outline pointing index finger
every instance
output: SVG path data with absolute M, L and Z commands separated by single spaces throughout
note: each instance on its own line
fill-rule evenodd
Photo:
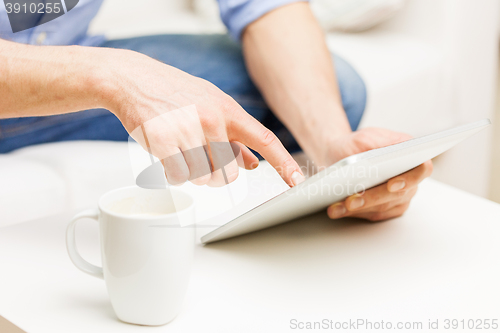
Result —
M 297 185 L 305 180 L 305 178 L 299 166 L 282 144 L 273 132 L 268 129 L 255 119 L 246 113 L 245 115 L 234 121 L 231 133 L 231 140 L 236 140 L 253 149 L 261 154 L 276 170 L 287 184 L 292 187 Z

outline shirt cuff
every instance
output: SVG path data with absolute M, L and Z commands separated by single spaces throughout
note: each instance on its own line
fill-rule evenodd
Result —
M 222 20 L 227 27 L 231 36 L 236 40 L 240 40 L 243 30 L 251 23 L 258 19 L 265 14 L 279 7 L 289 4 L 299 2 L 308 2 L 308 0 L 219 0 L 220 11 Z

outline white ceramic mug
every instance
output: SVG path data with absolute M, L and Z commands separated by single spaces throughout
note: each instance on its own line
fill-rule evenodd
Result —
M 66 237 L 68 253 L 73 263 L 84 272 L 105 280 L 112 305 L 119 319 L 125 322 L 143 325 L 163 325 L 174 319 L 180 310 L 188 284 L 194 249 L 195 231 L 194 224 L 195 220 L 194 201 L 190 195 L 178 189 L 170 187 L 164 190 L 150 190 L 137 187 L 128 187 L 111 191 L 101 197 L 97 209 L 90 209 L 75 216 L 68 225 Z M 83 218 L 93 219 L 99 222 L 102 264 L 102 268 L 93 265 L 84 260 L 77 251 L 75 241 L 75 232 L 76 222 Z

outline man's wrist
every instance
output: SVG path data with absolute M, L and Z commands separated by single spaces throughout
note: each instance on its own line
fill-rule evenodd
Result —
M 122 93 L 116 71 L 114 69 L 114 64 L 116 61 L 116 53 L 118 53 L 122 50 L 89 48 L 88 52 L 90 52 L 88 61 L 87 61 L 83 75 L 88 83 L 88 88 L 91 93 L 91 98 L 95 98 L 95 102 L 101 107 L 105 108 L 111 112 L 118 116 L 119 104 L 120 97 Z
M 349 134 L 352 132 L 347 118 L 341 105 L 331 105 L 322 111 L 315 107 L 314 111 L 306 113 L 309 115 L 298 125 L 298 129 L 294 134 L 298 142 L 304 150 L 305 153 L 317 164 L 322 165 L 328 162 L 328 148 L 336 139 Z

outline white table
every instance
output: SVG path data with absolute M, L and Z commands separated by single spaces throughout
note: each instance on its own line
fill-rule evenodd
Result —
M 372 224 L 350 219 L 331 221 L 322 213 L 263 231 L 210 245 L 197 247 L 191 282 L 183 311 L 172 323 L 161 327 L 143 327 L 120 323 L 113 313 L 103 281 L 83 274 L 74 267 L 66 254 L 64 238 L 66 224 L 72 213 L 0 228 L 0 314 L 29 333 L 91 332 L 293 332 L 291 320 L 299 322 L 330 320 L 334 323 L 360 319 L 370 320 L 372 325 L 403 322 L 421 322 L 425 331 L 430 320 L 438 320 L 441 332 L 447 319 L 465 320 L 465 326 L 469 319 L 500 319 L 500 205 L 431 180 L 426 179 L 405 216 L 387 222 Z M 91 261 L 99 262 L 97 226 L 91 222 L 79 225 L 77 241 L 82 253 Z

